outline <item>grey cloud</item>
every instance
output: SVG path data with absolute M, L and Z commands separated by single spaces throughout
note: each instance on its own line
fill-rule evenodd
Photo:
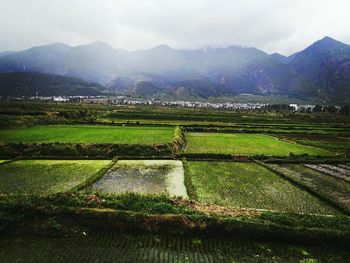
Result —
M 300 50 L 312 42 L 326 35 L 331 36 L 345 42 L 350 43 L 350 35 L 347 31 L 350 27 L 350 21 L 347 14 L 350 4 L 347 0 L 311 0 L 305 1 L 297 0 L 176 0 L 38 0 L 0 0 L 0 51 L 21 49 L 53 42 L 62 42 L 74 45 L 83 44 L 97 40 L 106 41 L 116 48 L 135 49 L 145 49 L 161 44 L 168 44 L 175 48 L 196 48 L 204 46 L 223 46 L 236 45 L 253 46 L 268 52 L 279 52 L 287 54 Z

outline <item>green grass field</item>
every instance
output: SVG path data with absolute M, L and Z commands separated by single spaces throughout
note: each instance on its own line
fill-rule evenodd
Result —
M 204 153 L 225 154 L 248 155 L 257 155 L 261 154 L 279 156 L 286 156 L 291 153 L 296 154 L 325 155 L 332 154 L 328 151 L 320 148 L 283 141 L 271 136 L 260 134 L 249 134 L 239 133 L 235 134 L 217 133 L 202 133 L 196 132 L 196 133 L 187 133 L 187 145 L 186 153 Z
M 307 192 L 296 187 L 287 181 L 263 167 L 255 163 L 223 162 L 187 162 L 186 169 L 187 176 L 191 178 L 195 191 L 197 195 L 198 201 L 209 204 L 217 204 L 225 206 L 250 208 L 267 209 L 289 212 L 330 214 L 334 214 L 338 212 Z
M 171 142 L 173 137 L 174 129 L 170 127 L 133 127 L 111 126 L 106 126 L 102 125 L 98 126 L 80 125 L 53 125 L 51 126 L 38 126 L 27 128 L 8 129 L 0 130 L 0 141 L 12 142 L 35 143 L 41 142 L 44 143 L 54 142 L 71 143 L 93 143 L 97 144 L 102 143 L 127 144 L 145 144 L 149 145 L 167 143 Z
M 68 191 L 86 180 L 90 177 L 94 175 L 111 162 L 107 160 L 22 160 L 0 165 L 0 193 L 17 194 L 36 194 L 45 195 Z

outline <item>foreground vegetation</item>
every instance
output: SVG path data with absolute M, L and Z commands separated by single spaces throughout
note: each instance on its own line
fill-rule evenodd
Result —
M 344 251 L 326 247 L 318 248 L 266 242 L 254 242 L 244 239 L 238 239 L 234 240 L 214 238 L 173 236 L 165 235 L 152 235 L 105 233 L 91 233 L 87 236 L 76 236 L 68 238 L 26 237 L 18 238 L 8 237 L 0 240 L 0 262 L 25 262 L 30 258 L 40 262 L 46 262 L 49 257 L 51 262 L 114 262 L 117 258 L 119 262 L 144 262 L 155 263 L 188 262 L 196 263 L 203 262 L 256 262 L 258 257 L 259 262 L 302 262 L 345 262 L 348 258 L 349 254 Z
M 185 235 L 193 235 L 202 234 L 221 237 L 229 235 L 243 236 L 247 238 L 279 241 L 291 241 L 306 244 L 312 243 L 321 244 L 332 244 L 344 248 L 350 240 L 350 217 L 340 215 L 330 216 L 262 211 L 242 209 L 224 209 L 211 212 L 197 202 L 184 202 L 179 199 L 171 199 L 165 196 L 145 196 L 132 194 L 113 196 L 100 193 L 96 194 L 72 192 L 45 197 L 31 196 L 20 197 L 12 196 L 0 196 L 0 205 L 1 209 L 0 218 L 0 230 L 9 233 L 21 233 L 23 230 L 38 234 L 70 235 L 74 233 L 89 233 L 97 231 L 127 231 L 139 233 L 169 233 Z

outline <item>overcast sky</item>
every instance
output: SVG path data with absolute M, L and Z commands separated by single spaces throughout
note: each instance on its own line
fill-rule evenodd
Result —
M 235 45 L 246 46 L 253 46 L 269 53 L 278 52 L 287 55 L 300 50 L 315 41 L 327 35 L 344 42 L 350 44 L 350 19 L 349 15 L 350 5 L 350 0 L 199 0 L 0 0 L 0 51 L 24 49 L 33 46 L 46 44 L 54 42 L 62 42 L 73 45 L 85 44 L 97 40 L 104 41 L 116 48 L 124 48 L 129 50 L 150 48 L 160 44 L 167 44 L 174 48 L 196 48 L 206 46 L 214 47 Z

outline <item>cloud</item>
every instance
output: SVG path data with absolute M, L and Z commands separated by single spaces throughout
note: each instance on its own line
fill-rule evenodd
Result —
M 168 44 L 175 48 L 196 48 L 206 46 L 227 46 L 232 45 L 253 46 L 268 52 L 279 52 L 287 54 L 300 50 L 316 40 L 328 35 L 350 44 L 350 21 L 347 14 L 350 4 L 347 0 L 335 0 L 331 1 L 321 0 L 223 0 L 76 0 L 0 0 L 0 50 L 16 50 L 54 42 L 63 42 L 73 45 L 83 44 L 97 40 L 106 41 L 116 48 L 137 49 L 145 49 L 161 44 Z

